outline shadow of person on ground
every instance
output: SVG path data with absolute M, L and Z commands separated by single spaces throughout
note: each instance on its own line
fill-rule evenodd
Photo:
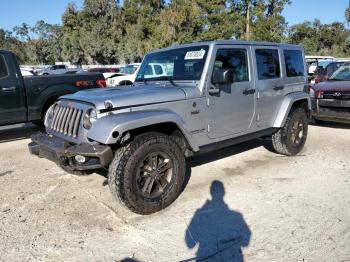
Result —
M 229 209 L 223 198 L 225 193 L 224 185 L 219 181 L 216 180 L 212 182 L 210 190 L 212 199 L 208 200 L 203 206 L 196 211 L 186 231 L 185 238 L 186 245 L 191 249 L 198 245 L 198 250 L 195 258 L 184 260 L 181 262 L 194 261 L 218 261 L 243 262 L 244 260 L 241 248 L 249 245 L 251 234 L 251 232 L 241 213 Z

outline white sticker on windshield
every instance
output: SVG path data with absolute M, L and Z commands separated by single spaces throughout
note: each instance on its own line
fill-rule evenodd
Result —
M 202 49 L 198 51 L 191 51 L 187 52 L 185 58 L 184 58 L 185 60 L 196 59 L 203 59 L 204 56 L 206 51 L 203 49 Z

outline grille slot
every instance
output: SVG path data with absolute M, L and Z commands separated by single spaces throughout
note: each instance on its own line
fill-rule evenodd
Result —
M 80 124 L 83 114 L 84 110 L 76 108 L 69 106 L 65 106 L 57 105 L 55 109 L 50 128 L 54 131 L 63 135 L 69 136 L 74 138 L 78 138 Z
M 323 98 L 328 99 L 346 100 L 350 100 L 350 92 L 348 91 L 328 91 L 323 93 Z

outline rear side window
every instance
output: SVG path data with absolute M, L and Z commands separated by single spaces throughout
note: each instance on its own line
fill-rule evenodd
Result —
M 247 54 L 245 49 L 219 49 L 217 52 L 215 61 L 214 70 L 221 69 L 231 69 L 233 72 L 234 82 L 250 81 L 249 80 L 248 66 L 247 59 Z
M 0 56 L 0 78 L 3 78 L 9 75 L 8 72 L 5 60 L 3 56 L 1 54 Z
M 291 77 L 304 76 L 304 65 L 303 61 L 302 52 L 298 50 L 284 50 L 285 67 L 286 71 L 287 77 Z
M 261 80 L 277 78 L 281 77 L 280 76 L 280 65 L 279 61 L 278 50 L 268 49 L 257 49 L 256 52 L 256 58 L 258 75 L 258 79 Z

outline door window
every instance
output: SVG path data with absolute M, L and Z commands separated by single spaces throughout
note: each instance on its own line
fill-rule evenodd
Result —
M 298 50 L 284 50 L 285 67 L 287 76 L 288 77 L 304 76 L 304 65 L 303 61 L 302 52 Z
M 245 49 L 219 49 L 217 52 L 214 67 L 214 71 L 220 69 L 231 69 L 233 72 L 233 78 L 234 82 L 250 81 L 249 80 L 249 76 L 247 58 L 247 53 Z
M 278 50 L 270 49 L 257 49 L 255 53 L 256 53 L 256 59 L 258 75 L 258 79 L 261 80 L 277 78 L 281 77 L 280 76 L 280 65 L 279 61 Z
M 8 72 L 8 71 L 5 59 L 4 58 L 1 54 L 0 57 L 0 78 L 3 78 L 9 75 Z

